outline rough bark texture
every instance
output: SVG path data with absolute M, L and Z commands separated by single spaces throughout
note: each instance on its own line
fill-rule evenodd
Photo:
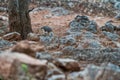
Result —
M 8 10 L 9 8 L 9 22 L 10 32 L 14 32 L 15 31 L 20 33 L 22 38 L 22 39 L 26 39 L 28 33 L 32 32 L 31 26 L 31 22 L 30 17 L 28 12 L 28 8 L 29 2 L 28 0 L 9 0 L 9 5 Z

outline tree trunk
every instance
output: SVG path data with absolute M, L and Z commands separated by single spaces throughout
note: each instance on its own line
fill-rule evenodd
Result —
M 15 32 L 15 31 L 20 33 L 22 38 L 22 39 L 26 39 L 27 38 L 27 34 L 31 32 L 32 32 L 31 23 L 30 17 L 28 12 L 29 0 L 9 0 L 8 13 L 9 11 L 9 22 L 10 32 Z

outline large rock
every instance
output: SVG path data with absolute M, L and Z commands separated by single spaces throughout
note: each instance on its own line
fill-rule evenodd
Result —
M 120 67 L 119 67 L 116 65 L 109 63 L 107 64 L 103 64 L 99 67 L 94 65 L 89 65 L 83 72 L 83 76 L 84 80 L 120 80 L 119 74 L 120 76 Z
M 84 29 L 89 25 L 89 18 L 87 16 L 83 16 L 77 15 L 74 20 L 69 23 L 70 29 L 72 32 L 79 32 Z
M 75 21 L 80 23 L 82 26 L 86 27 L 88 25 L 90 20 L 89 20 L 88 16 L 82 16 L 78 15 L 75 17 Z
M 35 57 L 36 53 L 35 55 L 35 50 L 33 49 L 28 41 L 22 41 L 18 43 L 12 47 L 11 51 L 13 52 L 17 52 L 26 54 L 30 56 Z
M 13 32 L 9 33 L 3 36 L 3 39 L 11 41 L 16 41 L 21 40 L 21 36 L 20 33 L 16 32 Z
M 46 60 L 42 61 L 35 59 L 32 58 L 24 54 L 15 53 L 5 52 L 1 54 L 0 55 L 0 66 L 1 64 L 0 69 L 0 75 L 6 80 L 30 80 L 30 76 L 32 75 L 32 79 L 35 79 L 44 80 L 47 70 L 47 65 L 46 67 L 47 62 Z
M 80 69 L 80 64 L 76 61 L 72 59 L 66 58 L 68 59 L 57 59 L 53 61 L 55 62 L 53 62 L 56 66 L 60 68 L 64 71 L 79 71 Z
M 73 59 L 81 61 L 79 60 L 86 60 L 93 61 L 101 63 L 106 62 L 111 62 L 117 64 L 119 64 L 120 63 L 120 59 L 118 58 L 120 58 L 120 54 L 118 53 L 120 53 L 120 49 L 118 48 L 113 48 L 115 49 L 109 48 L 100 48 L 96 49 L 96 48 L 85 49 L 81 49 L 80 47 L 80 49 L 76 48 L 65 48 L 67 49 L 62 52 L 64 53 L 60 55 L 63 55 L 67 57 L 69 57 Z
M 117 49 L 106 48 L 104 49 L 91 49 L 79 50 L 77 51 L 76 49 L 76 53 L 79 54 L 75 56 L 77 57 L 75 58 L 80 59 L 92 61 L 101 62 L 99 63 L 106 62 L 112 62 L 118 64 L 120 62 L 119 57 L 120 59 L 119 52 L 120 52 L 119 48 Z

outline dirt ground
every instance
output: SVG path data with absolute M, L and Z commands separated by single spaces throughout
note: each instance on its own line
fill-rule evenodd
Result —
M 58 16 L 51 16 L 47 18 L 46 16 L 49 16 L 50 12 L 47 10 L 43 10 L 41 11 L 40 11 L 36 13 L 31 14 L 30 17 L 31 15 L 31 20 L 33 31 L 38 32 L 38 28 L 44 26 L 49 26 L 53 28 L 54 33 L 58 36 L 63 36 L 65 33 L 67 29 L 68 31 L 69 25 L 69 23 L 74 19 L 76 15 L 82 15 L 79 13 L 80 14 L 73 13 L 68 15 Z M 106 22 L 110 20 L 113 20 L 114 21 L 113 24 L 118 26 L 119 24 L 120 26 L 120 21 L 117 21 L 113 18 L 106 17 L 92 16 L 87 16 L 91 19 L 89 20 L 95 20 L 100 28 L 102 26 L 106 23 L 104 22 Z

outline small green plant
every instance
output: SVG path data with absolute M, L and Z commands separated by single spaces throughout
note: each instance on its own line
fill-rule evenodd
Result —
M 21 64 L 21 66 L 22 70 L 26 73 L 24 74 L 29 77 L 29 80 L 32 80 L 32 76 L 29 72 L 28 69 L 28 65 L 26 64 Z
M 0 80 L 4 80 L 2 76 L 0 74 Z
M 25 64 L 21 64 L 21 66 L 24 72 L 25 70 L 26 74 L 28 71 L 28 66 Z

